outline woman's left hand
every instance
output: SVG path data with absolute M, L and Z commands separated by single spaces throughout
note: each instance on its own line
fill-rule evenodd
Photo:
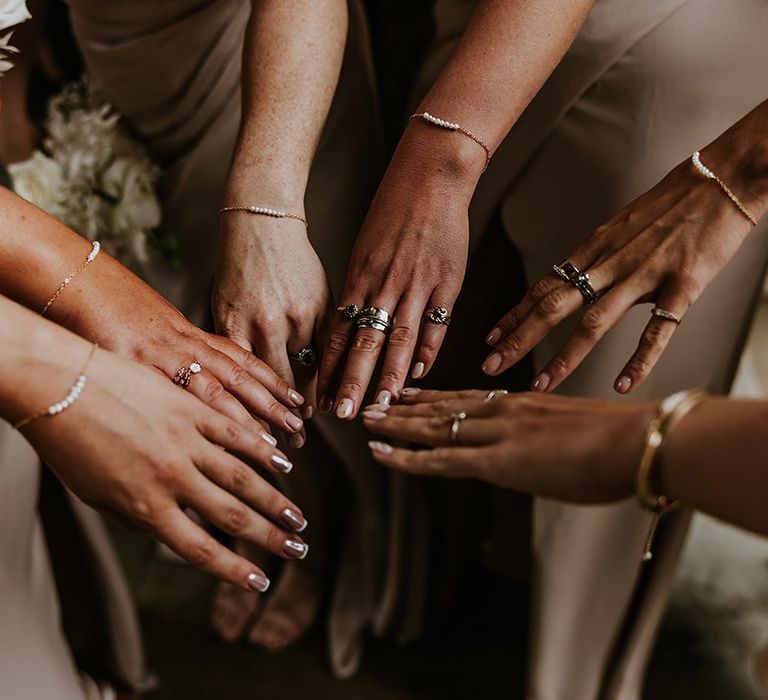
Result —
M 365 426 L 374 433 L 388 438 L 427 445 L 433 449 L 412 450 L 378 442 L 370 443 L 373 456 L 379 462 L 396 470 L 419 475 L 478 478 L 500 486 L 559 500 L 584 503 L 610 502 L 630 496 L 634 491 L 634 474 L 641 455 L 645 430 L 656 411 L 655 402 L 621 402 L 543 395 L 535 393 L 499 395 L 488 401 L 489 392 L 472 390 L 447 392 L 406 389 L 401 396 L 402 404 L 384 408 L 374 405 L 363 412 Z M 453 418 L 462 411 L 467 417 L 459 423 L 456 444 L 451 439 Z

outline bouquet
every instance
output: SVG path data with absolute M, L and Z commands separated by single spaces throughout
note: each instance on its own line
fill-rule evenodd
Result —
M 162 214 L 155 190 L 160 171 L 151 161 L 144 147 L 133 139 L 112 106 L 99 97 L 88 77 L 69 85 L 49 101 L 44 145 L 45 153 L 38 151 L 27 161 L 7 166 L 16 192 L 90 240 L 99 240 L 106 251 L 134 269 L 154 255 L 174 265 L 178 265 L 175 241 L 160 229 Z

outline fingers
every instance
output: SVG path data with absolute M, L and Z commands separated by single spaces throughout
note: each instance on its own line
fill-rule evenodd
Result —
M 448 329 L 447 325 L 423 318 L 421 333 L 420 340 L 414 358 L 414 362 L 411 373 L 412 379 L 420 379 L 427 375 L 434 363 L 445 338 Z M 428 310 L 440 307 L 449 311 L 452 309 L 459 292 L 459 289 L 453 289 L 445 285 L 440 285 L 433 293 L 426 307 L 422 307 L 421 314 L 424 318 Z
M 467 399 L 457 398 L 447 398 L 443 400 L 409 405 L 398 404 L 381 409 L 378 405 L 367 407 L 364 411 L 364 418 L 371 414 L 377 417 L 382 413 L 386 413 L 390 417 L 401 417 L 408 418 L 413 417 L 448 416 L 463 411 L 474 418 L 478 418 L 496 415 L 499 404 L 485 401 L 484 398 Z
M 177 505 L 167 507 L 152 529 L 152 534 L 176 553 L 194 566 L 242 589 L 263 592 L 269 587 L 270 581 L 261 569 L 222 545 L 180 510 Z
M 250 413 L 232 395 L 227 392 L 221 382 L 206 369 L 202 369 L 197 375 L 191 375 L 187 390 L 216 411 L 242 424 L 248 423 L 251 419 Z
M 452 445 L 452 425 L 454 420 L 451 414 L 432 416 L 410 416 L 388 415 L 374 418 L 364 414 L 363 418 L 367 429 L 379 435 L 432 446 L 445 446 Z M 487 445 L 495 443 L 503 434 L 503 428 L 493 420 L 472 418 L 467 418 L 458 424 L 458 445 Z
M 677 328 L 678 324 L 673 320 L 657 317 L 652 315 L 641 336 L 636 350 L 617 378 L 613 388 L 619 393 L 626 394 L 642 383 L 650 373 L 663 353 Z M 669 312 L 681 320 L 691 304 L 687 300 L 679 295 L 671 294 L 661 294 L 657 302 L 656 307 Z
M 402 448 L 396 448 L 384 443 L 373 441 L 369 443 L 373 457 L 382 464 L 395 470 L 416 475 L 461 478 L 476 476 L 478 465 L 482 464 L 484 458 L 482 449 L 465 447 L 456 447 L 414 451 Z
M 342 311 L 337 311 L 328 331 L 319 368 L 317 388 L 318 408 L 322 413 L 329 413 L 334 409 L 335 387 L 344 367 L 344 361 L 350 341 L 355 330 L 354 320 L 348 317 Z M 354 298 L 350 295 L 344 298 Z
M 412 386 L 401 391 L 400 402 L 409 405 L 423 403 L 429 403 L 447 400 L 466 400 L 485 399 L 489 392 L 484 390 L 463 390 L 453 391 L 423 390 Z

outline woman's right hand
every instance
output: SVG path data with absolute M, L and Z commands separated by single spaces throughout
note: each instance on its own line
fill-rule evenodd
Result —
M 76 495 L 93 507 L 141 527 L 197 567 L 246 590 L 264 591 L 270 583 L 262 570 L 219 543 L 184 512 L 188 507 L 223 531 L 287 559 L 303 558 L 308 550 L 299 534 L 307 525 L 300 510 L 235 454 L 270 472 L 286 472 L 291 466 L 270 435 L 259 430 L 257 422 L 244 425 L 218 413 L 156 372 L 102 350 L 97 350 L 86 373 L 88 380 L 78 400 L 59 415 L 38 419 L 22 430 L 44 460 Z M 66 394 L 89 350 L 87 342 L 79 341 L 59 346 L 56 355 L 44 361 L 28 359 L 24 390 L 43 406 Z M 192 375 L 192 385 L 200 377 Z

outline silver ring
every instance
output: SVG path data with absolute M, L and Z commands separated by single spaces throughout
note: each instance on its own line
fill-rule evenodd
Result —
M 489 391 L 484 400 L 485 402 L 491 401 L 500 396 L 504 396 L 509 394 L 509 391 L 504 389 L 494 389 Z
M 448 309 L 442 306 L 438 306 L 426 311 L 425 318 L 433 323 L 448 326 L 450 325 L 452 318 L 448 311 Z
M 311 346 L 304 346 L 294 355 L 289 355 L 289 359 L 298 362 L 303 368 L 308 368 L 316 364 L 318 357 L 317 353 Z
M 654 307 L 651 311 L 652 316 L 666 320 L 673 321 L 676 325 L 680 325 L 682 319 L 677 316 L 671 312 L 665 310 L 658 307 Z
M 589 274 L 581 272 L 576 266 L 569 262 L 565 262 L 562 266 L 555 266 L 566 276 L 568 281 L 581 293 L 585 301 L 589 304 L 593 304 L 598 300 L 598 296 L 590 281 Z
M 552 268 L 556 275 L 562 280 L 566 282 L 570 282 L 570 278 L 560 266 L 555 263 Z
M 385 334 L 390 330 L 389 324 L 383 323 L 374 319 L 363 318 L 357 320 L 356 325 L 358 329 L 365 328 L 370 328 L 377 331 L 381 332 Z
M 191 376 L 201 372 L 202 368 L 202 364 L 195 359 L 189 366 L 183 365 L 177 372 L 172 381 L 176 385 L 186 390 L 190 384 Z
M 386 310 L 376 307 L 368 305 L 361 310 L 355 321 L 358 328 L 368 327 L 386 334 L 391 328 L 390 315 Z
M 466 412 L 462 411 L 452 415 L 452 422 L 450 432 L 450 438 L 452 446 L 459 446 L 459 433 L 461 424 L 467 417 Z

